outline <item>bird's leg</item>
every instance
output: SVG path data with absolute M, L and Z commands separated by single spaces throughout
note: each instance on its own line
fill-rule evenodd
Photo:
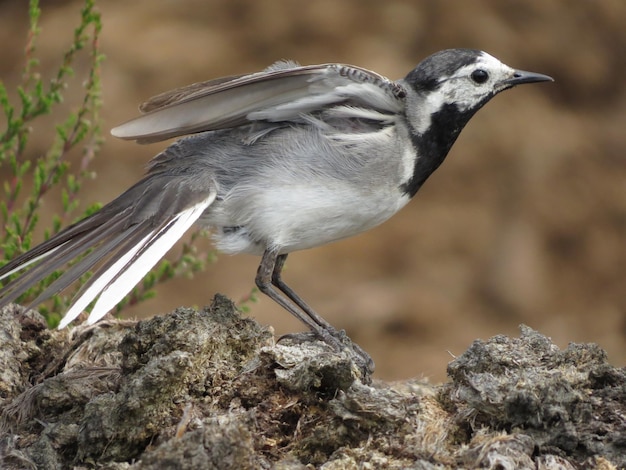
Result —
M 281 276 L 284 265 L 287 258 L 288 254 L 282 254 L 277 256 L 271 280 L 272 284 L 276 287 L 299 307 L 315 322 L 321 327 L 330 332 L 334 337 L 338 333 L 336 329 L 318 314 L 292 289 L 283 281 Z
M 280 288 L 274 284 L 274 280 L 277 276 L 280 280 L 280 271 L 284 263 L 284 258 L 278 263 L 278 259 L 287 255 L 278 255 L 277 251 L 267 250 L 263 254 L 261 262 L 258 268 L 255 282 L 260 291 L 269 297 L 306 325 L 328 344 L 332 346 L 335 350 L 341 350 L 341 342 L 332 334 L 335 330 L 317 314 L 312 318 L 306 310 L 298 308 L 298 303 L 291 299 L 287 293 L 283 293 Z M 278 275 L 275 274 L 278 266 Z M 322 324 L 317 320 L 322 320 Z
M 293 315 L 304 323 L 316 334 L 336 350 L 350 348 L 358 357 L 362 367 L 368 375 L 374 371 L 374 362 L 366 352 L 348 338 L 344 331 L 338 331 L 318 314 L 282 280 L 281 275 L 288 254 L 279 254 L 271 250 L 265 250 L 257 272 L 256 283 L 261 292 L 267 295 Z

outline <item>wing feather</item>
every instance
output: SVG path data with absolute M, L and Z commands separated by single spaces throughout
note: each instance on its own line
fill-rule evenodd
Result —
M 296 66 L 291 62 L 283 66 L 274 66 L 263 72 L 217 80 L 196 84 L 159 95 L 146 103 L 141 107 L 146 113 L 115 128 L 111 131 L 114 136 L 143 143 L 154 142 L 188 134 L 240 126 L 259 119 L 274 121 L 296 119 L 302 114 L 320 110 L 332 104 L 350 102 L 360 105 L 372 106 L 382 111 L 397 112 L 402 109 L 405 92 L 401 85 L 371 71 L 357 67 L 339 64 L 329 64 L 306 66 Z

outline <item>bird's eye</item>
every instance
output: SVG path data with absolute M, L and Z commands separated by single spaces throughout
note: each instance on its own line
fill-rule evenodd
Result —
M 477 83 L 481 84 L 487 81 L 489 77 L 489 73 L 482 69 L 478 69 L 474 71 L 473 71 L 471 75 L 472 80 Z

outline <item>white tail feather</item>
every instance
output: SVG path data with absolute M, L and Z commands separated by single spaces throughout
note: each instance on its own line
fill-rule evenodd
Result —
M 178 214 L 174 220 L 159 232 L 150 234 L 149 240 L 142 240 L 141 246 L 157 238 L 152 245 L 148 248 L 118 277 L 103 289 L 89 317 L 88 324 L 95 323 L 117 304 L 155 265 L 183 235 L 200 216 L 206 207 L 205 202 L 192 207 Z
M 127 252 L 92 283 L 83 294 L 76 300 L 58 325 L 59 330 L 65 327 L 72 321 L 77 318 L 80 314 L 101 292 L 106 286 L 128 262 L 153 234 L 152 231 L 136 245 L 132 249 Z
M 182 236 L 201 215 L 208 206 L 213 202 L 214 193 L 208 199 L 177 214 L 173 221 L 159 231 L 152 231 L 96 279 L 93 283 L 79 298 L 72 306 L 60 323 L 58 329 L 63 328 L 76 318 L 95 298 L 99 297 L 88 319 L 89 324 L 95 323 L 117 304 L 150 270 Z M 127 267 L 128 263 L 145 245 L 149 244 L 152 240 L 156 241 L 140 255 Z M 116 280 L 115 277 L 123 271 Z

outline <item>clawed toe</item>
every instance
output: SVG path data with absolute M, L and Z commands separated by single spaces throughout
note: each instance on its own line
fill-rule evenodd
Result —
M 331 348 L 336 352 L 342 351 L 347 353 L 357 366 L 363 373 L 363 377 L 368 377 L 375 371 L 375 364 L 371 356 L 349 338 L 344 330 L 321 330 L 320 333 L 311 331 L 307 332 L 285 334 L 278 338 L 277 343 L 279 343 L 287 341 L 291 343 L 300 344 L 321 339 Z

